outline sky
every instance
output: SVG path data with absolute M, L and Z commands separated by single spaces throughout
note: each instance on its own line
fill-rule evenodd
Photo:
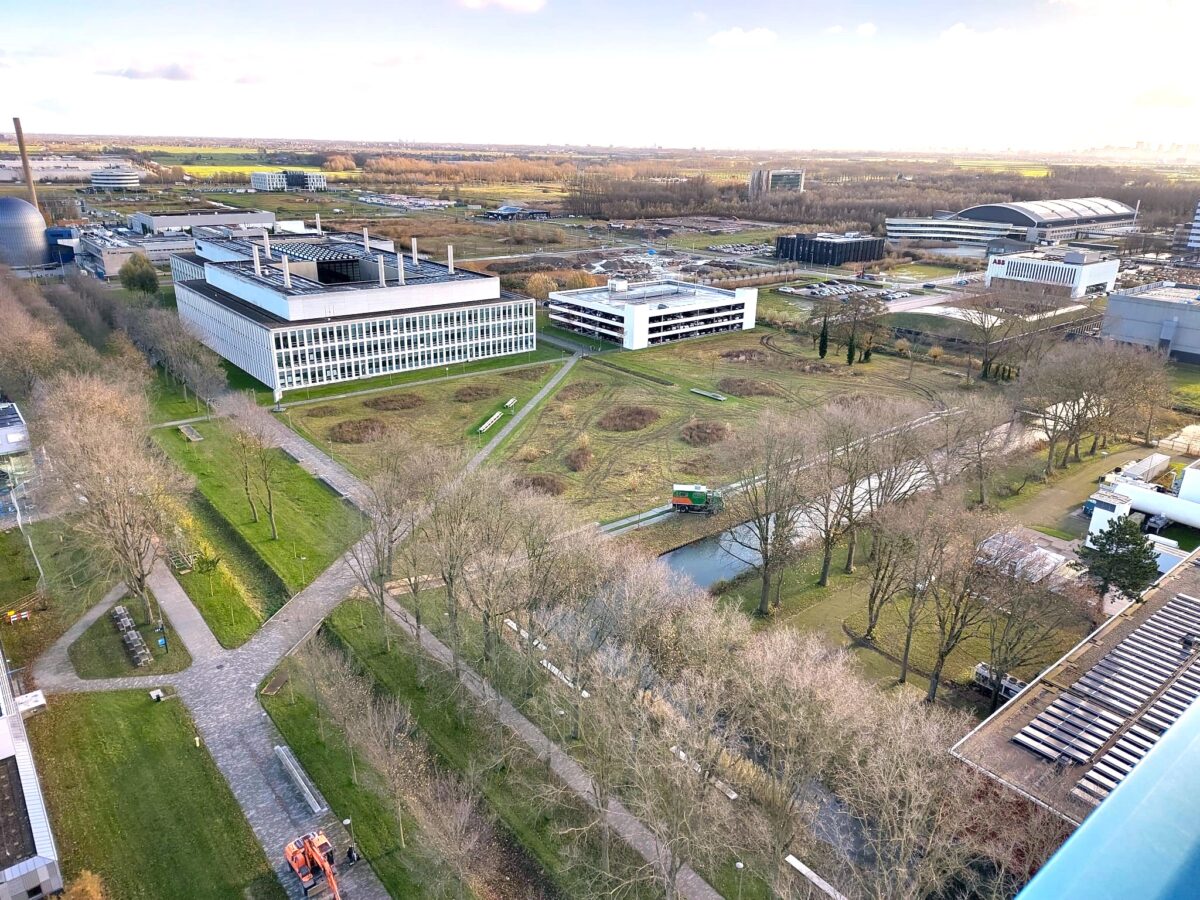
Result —
M 877 150 L 1072 151 L 1111 145 L 1200 144 L 1200 80 L 1194 76 L 1200 0 L 821 0 L 396 0 L 389 2 L 318 0 L 206 0 L 202 3 L 0 0 L 0 118 L 20 115 L 28 133 L 118 134 L 778 150 Z

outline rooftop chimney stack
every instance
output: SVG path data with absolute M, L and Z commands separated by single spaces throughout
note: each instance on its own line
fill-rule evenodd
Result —
M 451 276 L 455 273 L 454 260 L 454 253 L 452 245 L 447 245 L 447 251 L 448 271 Z
M 412 262 L 415 267 L 419 267 L 417 238 L 414 236 L 411 240 L 411 244 Z
M 285 288 L 290 290 L 292 286 L 291 279 L 289 261 L 287 254 L 282 254 L 282 266 L 284 286 Z
M 404 255 L 398 252 L 396 256 L 397 260 L 397 265 L 400 285 L 406 285 Z
M 368 231 L 368 227 L 364 226 L 362 230 L 364 251 L 368 253 L 370 252 L 370 245 Z
M 258 246 L 252 244 L 253 267 L 256 276 L 261 277 L 262 272 L 261 267 L 260 256 Z
M 377 268 L 380 287 L 387 287 L 384 262 L 384 258 L 382 254 L 377 254 L 376 257 Z
M 315 213 L 315 227 L 318 234 L 323 234 L 320 215 L 319 213 Z
M 270 233 L 264 230 L 264 245 L 267 259 L 272 260 L 273 258 L 270 240 Z
M 31 203 L 37 208 L 38 202 L 35 184 L 33 179 L 22 128 L 19 117 L 13 117 L 14 128 L 22 164 L 23 174 Z

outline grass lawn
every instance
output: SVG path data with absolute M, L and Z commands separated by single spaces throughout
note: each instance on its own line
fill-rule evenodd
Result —
M 379 443 L 351 444 L 330 441 L 330 433 L 339 423 L 376 419 L 424 444 L 473 451 L 483 445 L 503 424 L 504 418 L 483 435 L 477 433 L 478 427 L 512 397 L 518 400 L 513 412 L 522 409 L 559 367 L 547 365 L 488 375 L 479 375 L 416 386 L 401 391 L 375 394 L 289 408 L 284 412 L 284 421 L 312 443 L 333 453 L 341 461 L 357 472 L 368 474 L 376 468 Z M 398 397 L 419 405 L 409 409 L 376 409 L 371 406 Z
M 817 361 L 807 338 L 756 330 L 693 340 L 641 351 L 606 354 L 601 361 L 586 359 L 577 364 L 552 397 L 517 429 L 500 458 L 521 475 L 549 478 L 563 488 L 562 496 L 583 510 L 588 518 L 605 522 L 666 502 L 673 481 L 718 483 L 730 480 L 733 472 L 720 447 L 692 446 L 683 440 L 682 429 L 693 419 L 725 423 L 730 429 L 751 428 L 759 415 L 769 407 L 797 409 L 819 404 L 840 393 L 861 392 L 911 398 L 929 406 L 934 391 L 953 388 L 934 368 L 918 364 L 912 384 L 906 381 L 907 363 L 878 354 L 869 364 L 849 368 L 832 356 L 816 371 L 803 371 Z M 599 426 L 604 413 L 622 406 L 648 407 L 659 417 L 641 430 L 617 432 Z M 759 381 L 775 396 L 735 397 L 721 382 L 729 377 Z M 565 457 L 583 442 L 589 445 L 594 459 L 579 472 L 570 470 Z M 689 392 L 692 387 L 726 393 L 729 399 L 721 403 Z M 668 386 L 640 376 L 674 382 Z M 768 337 L 771 347 L 759 342 Z
M 305 400 L 327 398 L 368 390 L 397 386 L 449 376 L 487 372 L 492 370 L 552 361 L 562 361 L 565 352 L 560 348 L 546 346 L 530 351 L 506 356 L 446 366 L 437 366 L 352 381 L 300 388 L 284 392 L 284 403 Z M 256 391 L 265 392 L 265 400 L 260 397 L 260 403 L 271 403 L 271 391 L 256 382 Z M 510 372 L 503 377 L 513 377 Z
M 886 314 L 883 318 L 884 324 L 891 328 L 908 328 L 943 337 L 951 337 L 969 340 L 977 338 L 979 332 L 976 327 L 966 322 L 944 315 L 914 311 Z
M 208 900 L 284 898 L 284 893 L 224 779 L 205 749 L 194 746 L 195 728 L 185 708 L 176 699 L 156 704 L 140 691 L 55 696 L 46 709 L 27 722 L 67 881 L 86 868 L 102 876 L 109 896 L 126 900 Z
M 570 831 L 586 822 L 582 808 L 557 793 L 545 797 L 546 770 L 523 753 L 505 756 L 496 730 L 473 707 L 460 711 L 461 693 L 451 689 L 451 675 L 426 663 L 426 677 L 422 679 L 414 656 L 415 646 L 408 637 L 395 637 L 391 654 L 385 651 L 381 616 L 374 603 L 359 600 L 346 602 L 333 611 L 326 624 L 336 641 L 346 648 L 375 680 L 381 690 L 406 702 L 439 761 L 448 768 L 461 773 L 478 766 L 479 788 L 497 817 L 516 841 L 541 865 L 567 898 L 579 894 L 572 887 L 588 877 L 588 868 L 597 865 L 596 848 L 586 841 L 580 847 Z M 629 852 L 615 840 L 612 853 L 614 869 L 633 866 Z M 584 859 L 576 858 L 578 851 L 586 854 Z
M 911 263 L 888 270 L 887 276 L 906 277 L 916 279 L 931 279 L 955 275 L 960 269 L 953 267 L 922 263 Z
M 26 527 L 47 577 L 46 608 L 32 608 L 30 619 L 11 626 L 5 624 L 2 637 L 5 654 L 16 668 L 27 665 L 56 640 L 88 608 L 103 597 L 114 582 L 92 567 L 84 550 L 72 542 L 58 522 L 46 521 Z M 0 590 L 6 590 L 6 604 L 26 596 L 37 586 L 37 569 L 19 530 L 13 529 L 0 536 Z
M 327 723 L 325 727 L 326 739 L 322 740 L 317 708 L 311 689 L 294 660 L 289 658 L 269 677 L 268 682 L 281 673 L 289 675 L 288 685 L 272 696 L 260 695 L 260 700 L 299 761 L 339 817 L 352 819 L 358 849 L 393 897 L 438 897 L 424 886 L 437 884 L 438 878 L 429 870 L 430 857 L 420 852 L 421 838 L 414 823 L 406 818 L 404 825 L 406 847 L 402 847 L 394 804 L 387 802 L 383 788 L 373 789 L 375 775 L 359 755 L 355 761 L 360 783 L 355 784 L 349 752 L 343 739 L 334 736 L 336 729 Z
M 192 392 L 188 391 L 186 399 L 182 386 L 174 382 L 159 368 L 155 368 L 149 391 L 151 407 L 151 422 L 157 424 L 205 415 L 207 411 L 203 402 L 199 401 Z
M 108 678 L 132 675 L 155 675 L 181 671 L 191 665 L 192 660 L 184 644 L 176 635 L 168 619 L 166 625 L 167 648 L 160 647 L 157 642 L 161 635 L 150 624 L 142 624 L 143 610 L 139 610 L 141 601 L 128 597 L 122 600 L 133 616 L 137 630 L 142 636 L 153 657 L 152 663 L 140 668 L 133 665 L 123 643 L 121 634 L 111 616 L 107 612 L 94 622 L 69 648 L 69 657 L 78 675 L 83 678 Z
M 1200 409 L 1200 365 L 1172 362 L 1168 368 L 1169 379 L 1176 401 L 1189 407 Z
M 731 233 L 714 235 L 694 231 L 678 233 L 667 238 L 666 244 L 672 248 L 702 250 L 713 246 L 737 243 L 741 244 L 768 243 L 774 245 L 775 237 L 781 234 L 795 234 L 798 229 L 794 226 L 776 226 L 778 227 L 753 228 Z
M 195 443 L 189 441 L 176 429 L 159 429 L 152 437 L 179 465 L 195 476 L 197 488 L 277 575 L 291 594 L 300 590 L 339 556 L 358 532 L 357 515 L 330 490 L 289 459 L 281 466 L 280 480 L 275 493 L 279 539 L 273 541 L 265 513 L 260 502 L 260 522 L 254 522 L 240 485 L 232 475 L 231 464 L 233 453 L 230 440 L 219 425 L 206 421 L 195 426 L 204 439 Z
M 198 609 L 221 644 L 226 647 L 236 647 L 248 640 L 268 617 L 287 601 L 290 593 L 282 580 L 231 524 L 197 491 L 189 498 L 185 507 L 176 518 L 189 543 L 201 552 L 219 561 L 211 575 L 194 568 L 188 573 L 175 572 L 175 576 Z

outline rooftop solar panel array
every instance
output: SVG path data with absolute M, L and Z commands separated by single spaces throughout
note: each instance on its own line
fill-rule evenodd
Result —
M 1095 763 L 1079 781 L 1074 793 L 1089 802 L 1098 803 L 1111 791 L 1200 694 L 1200 669 L 1197 665 L 1197 654 L 1200 649 L 1200 599 L 1179 593 L 1119 643 L 1012 738 L 1014 742 L 1052 761 L 1082 765 Z

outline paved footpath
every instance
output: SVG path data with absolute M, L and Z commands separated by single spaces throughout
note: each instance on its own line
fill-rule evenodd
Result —
M 77 677 L 66 653 L 71 643 L 126 592 L 120 584 L 76 623 L 32 665 L 36 685 L 49 693 L 58 692 L 173 687 L 192 713 L 200 736 L 227 781 L 289 896 L 304 896 L 280 853 L 288 840 L 321 826 L 338 849 L 347 847 L 350 837 L 333 811 L 317 816 L 310 812 L 274 754 L 274 747 L 285 743 L 257 699 L 257 687 L 290 651 L 315 631 L 332 610 L 356 589 L 356 581 L 345 554 L 274 614 L 250 640 L 232 651 L 221 647 L 169 569 L 160 561 L 151 573 L 151 587 L 194 661 L 183 673 L 88 680 Z M 590 778 L 583 769 L 477 674 L 460 662 L 461 678 L 474 695 L 495 709 L 500 720 L 538 754 L 550 756 L 552 770 L 587 803 L 592 794 Z M 311 474 L 320 477 L 353 502 L 364 496 L 365 488 L 355 475 L 276 419 L 272 433 L 279 445 Z M 669 850 L 660 846 L 650 831 L 615 800 L 606 811 L 611 826 L 649 863 L 660 867 Z M 369 866 L 357 865 L 338 876 L 347 900 L 372 900 L 389 896 Z M 558 385 L 580 357 L 576 353 L 468 465 L 478 467 L 512 429 Z M 689 900 L 719 900 L 720 895 L 687 865 L 678 876 L 678 892 Z M 453 666 L 452 652 L 425 629 L 420 644 L 424 650 L 448 668 Z M 393 615 L 414 635 L 415 627 L 405 610 L 393 604 Z

